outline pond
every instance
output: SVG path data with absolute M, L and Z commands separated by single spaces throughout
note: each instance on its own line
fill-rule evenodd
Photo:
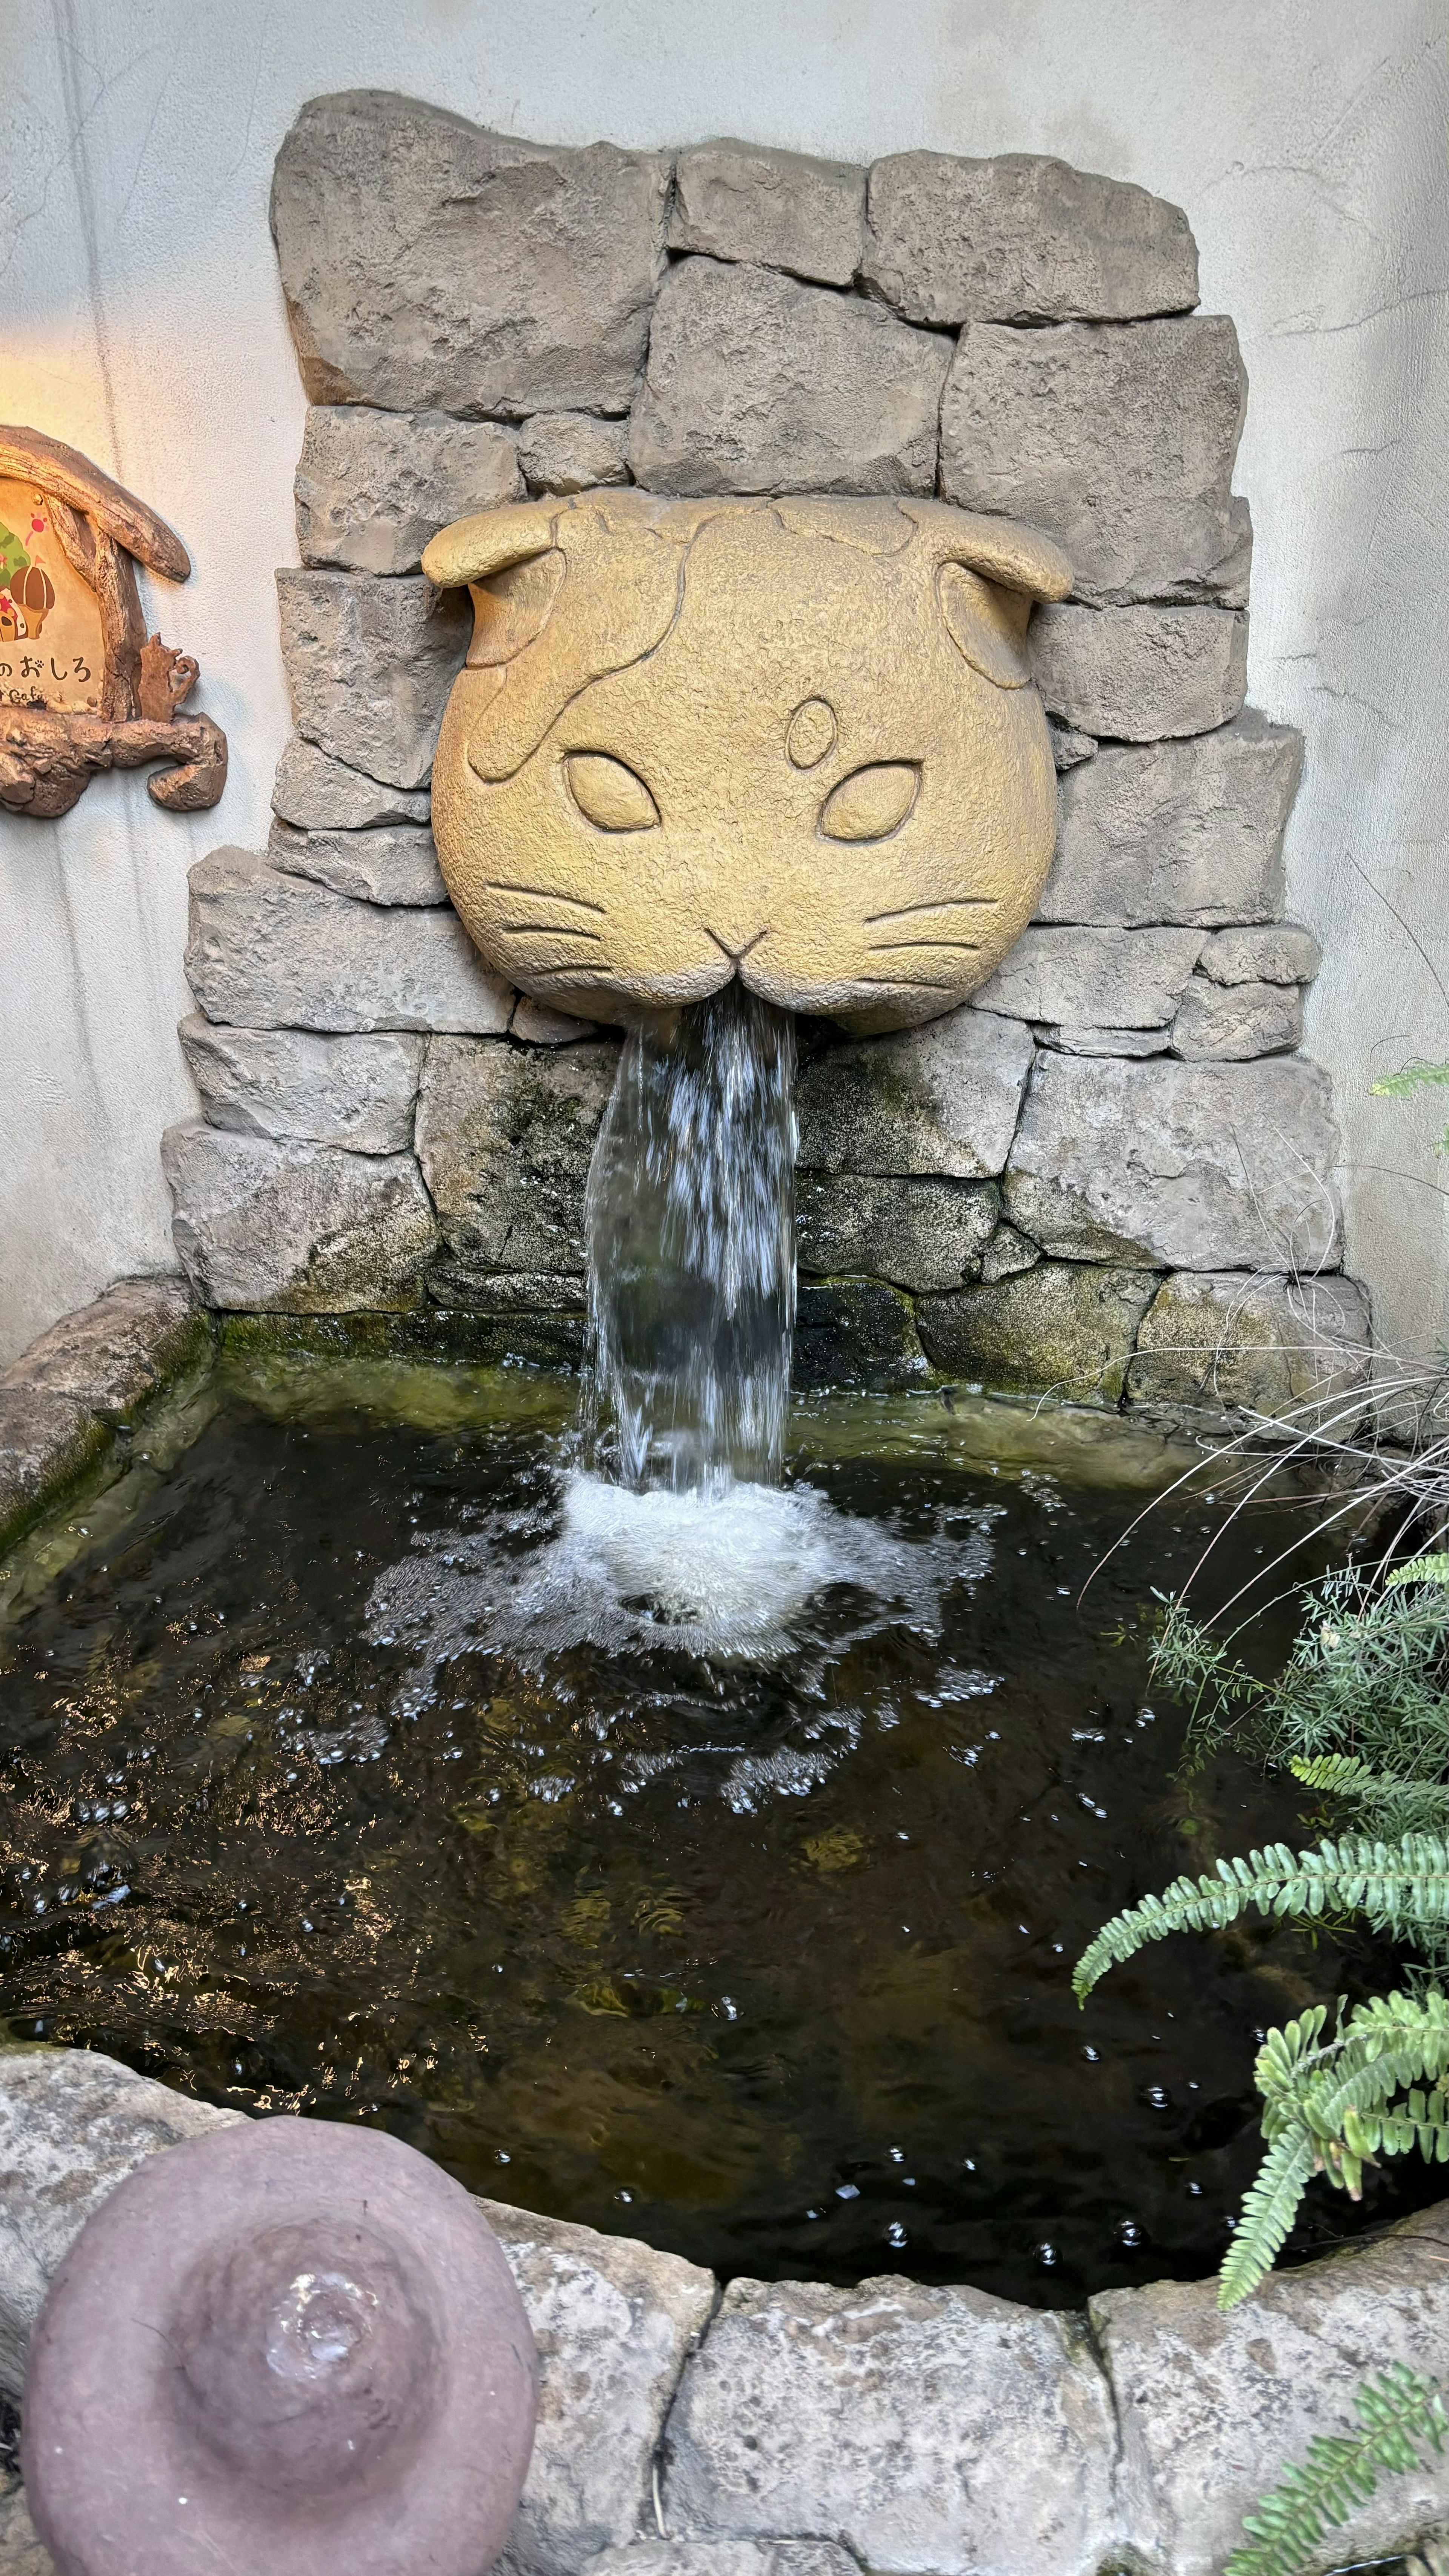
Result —
M 0 1998 L 9 2037 L 93 2045 L 214 2101 L 385 2125 L 482 2192 L 672 2248 L 724 2273 L 850 2281 L 888 2269 L 1060 2306 L 1106 2286 L 1211 2272 L 1260 2151 L 1250 2069 L 1262 2028 L 1357 1982 L 1368 1956 L 1267 1924 L 1152 1947 L 1076 2008 L 1071 1963 L 1107 1914 L 1185 1869 L 1300 1829 L 1296 1797 L 1231 1755 L 1178 1780 L 1184 1713 L 1152 1689 L 1143 1613 L 1186 1578 L 1226 1516 L 1219 1500 L 1170 1494 L 1112 1551 L 1173 1459 L 1119 1423 L 965 1398 L 819 1399 L 794 1406 L 784 1487 L 725 1496 L 622 1493 L 582 1473 L 568 1432 L 572 1388 L 537 1371 L 235 1356 L 141 1436 L 132 1474 L 28 1543 L 3 1588 Z M 1428 2168 L 1378 2181 L 1359 2211 L 1314 2185 L 1289 2256 L 1435 2196 Z M 1227 1526 L 1194 1595 L 1206 1609 L 1260 1575 L 1285 1540 L 1285 1505 Z M 1294 1605 L 1283 1601 L 1254 1630 L 1264 1668 L 1290 1644 Z

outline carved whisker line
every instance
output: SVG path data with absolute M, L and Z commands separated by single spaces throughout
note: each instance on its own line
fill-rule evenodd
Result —
M 869 943 L 869 953 L 882 953 L 894 951 L 955 950 L 979 954 L 982 942 L 944 938 L 919 938 Z
M 951 991 L 958 989 L 952 980 L 920 976 L 863 974 L 854 980 L 861 984 L 899 990 L 918 988 Z
M 538 935 L 601 944 L 602 935 L 579 927 L 541 922 L 526 921 L 522 922 L 507 922 L 501 925 L 502 931 L 509 935 Z
M 580 960 L 571 965 L 529 969 L 530 982 L 562 981 L 575 982 L 585 975 L 591 988 L 602 986 L 617 986 L 617 978 L 607 966 L 597 967 L 594 962 Z
M 487 880 L 484 890 L 525 896 L 555 904 L 584 909 L 601 917 L 606 917 L 608 907 L 587 899 L 574 897 L 550 888 L 505 881 Z
M 869 927 L 917 914 L 959 908 L 990 907 L 1001 900 L 997 895 L 974 895 L 969 897 L 947 898 L 919 902 L 888 910 L 864 918 L 864 926 Z

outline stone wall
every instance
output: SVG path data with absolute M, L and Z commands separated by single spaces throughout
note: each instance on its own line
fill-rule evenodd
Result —
M 662 492 L 924 492 L 1036 522 L 1064 542 L 1078 571 L 1072 600 L 1036 612 L 1030 646 L 1062 773 L 1060 850 L 1035 924 L 968 1008 L 910 1035 L 848 1045 L 822 1026 L 801 1033 L 801 1379 L 899 1386 L 938 1374 L 1145 1406 L 1284 1405 L 1337 1396 L 1363 1377 L 1367 1305 L 1343 1276 L 1327 1078 L 1296 1052 L 1315 943 L 1283 919 L 1282 838 L 1302 759 L 1300 737 L 1244 709 L 1250 524 L 1230 482 L 1247 392 L 1231 321 L 1196 315 L 1196 254 L 1184 214 L 1141 190 L 1023 154 L 985 162 L 906 152 L 862 169 L 724 142 L 668 154 L 526 145 L 397 96 L 356 92 L 310 103 L 279 154 L 272 223 L 310 410 L 297 482 L 300 567 L 279 573 L 282 637 L 297 730 L 280 763 L 268 854 L 220 851 L 193 871 L 189 977 L 200 1009 L 182 1028 L 206 1115 L 166 1137 L 179 1254 L 209 1304 L 309 1312 L 438 1304 L 496 1318 L 500 1349 L 570 1354 L 582 1336 L 582 1186 L 615 1044 L 512 994 L 485 971 L 448 906 L 427 830 L 432 741 L 465 644 L 465 607 L 433 593 L 418 568 L 429 535 L 470 507 L 632 479 Z

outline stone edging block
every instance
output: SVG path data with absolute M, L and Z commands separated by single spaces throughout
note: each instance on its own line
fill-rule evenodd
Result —
M 140 1409 L 208 1347 L 209 1325 L 195 1307 L 187 1281 L 175 1275 L 118 1282 L 87 1306 L 59 1320 L 0 1374 L 0 1549 L 11 1545 L 59 1492 L 103 1458 L 118 1429 L 129 1428 Z

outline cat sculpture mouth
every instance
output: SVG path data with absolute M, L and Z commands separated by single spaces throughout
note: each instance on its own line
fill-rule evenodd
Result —
M 1048 730 L 1024 650 L 1032 602 L 1069 593 L 1070 565 L 1040 531 L 915 499 L 676 499 L 632 489 L 503 506 L 456 523 L 431 541 L 423 569 L 438 587 L 470 585 L 474 637 L 445 714 L 433 772 L 433 826 L 442 871 L 457 910 L 486 960 L 514 984 L 558 1010 L 607 1023 L 700 1000 L 734 978 L 782 1008 L 828 1015 L 860 1034 L 914 1024 L 956 1007 L 987 979 L 1032 915 L 1054 853 L 1057 791 Z

